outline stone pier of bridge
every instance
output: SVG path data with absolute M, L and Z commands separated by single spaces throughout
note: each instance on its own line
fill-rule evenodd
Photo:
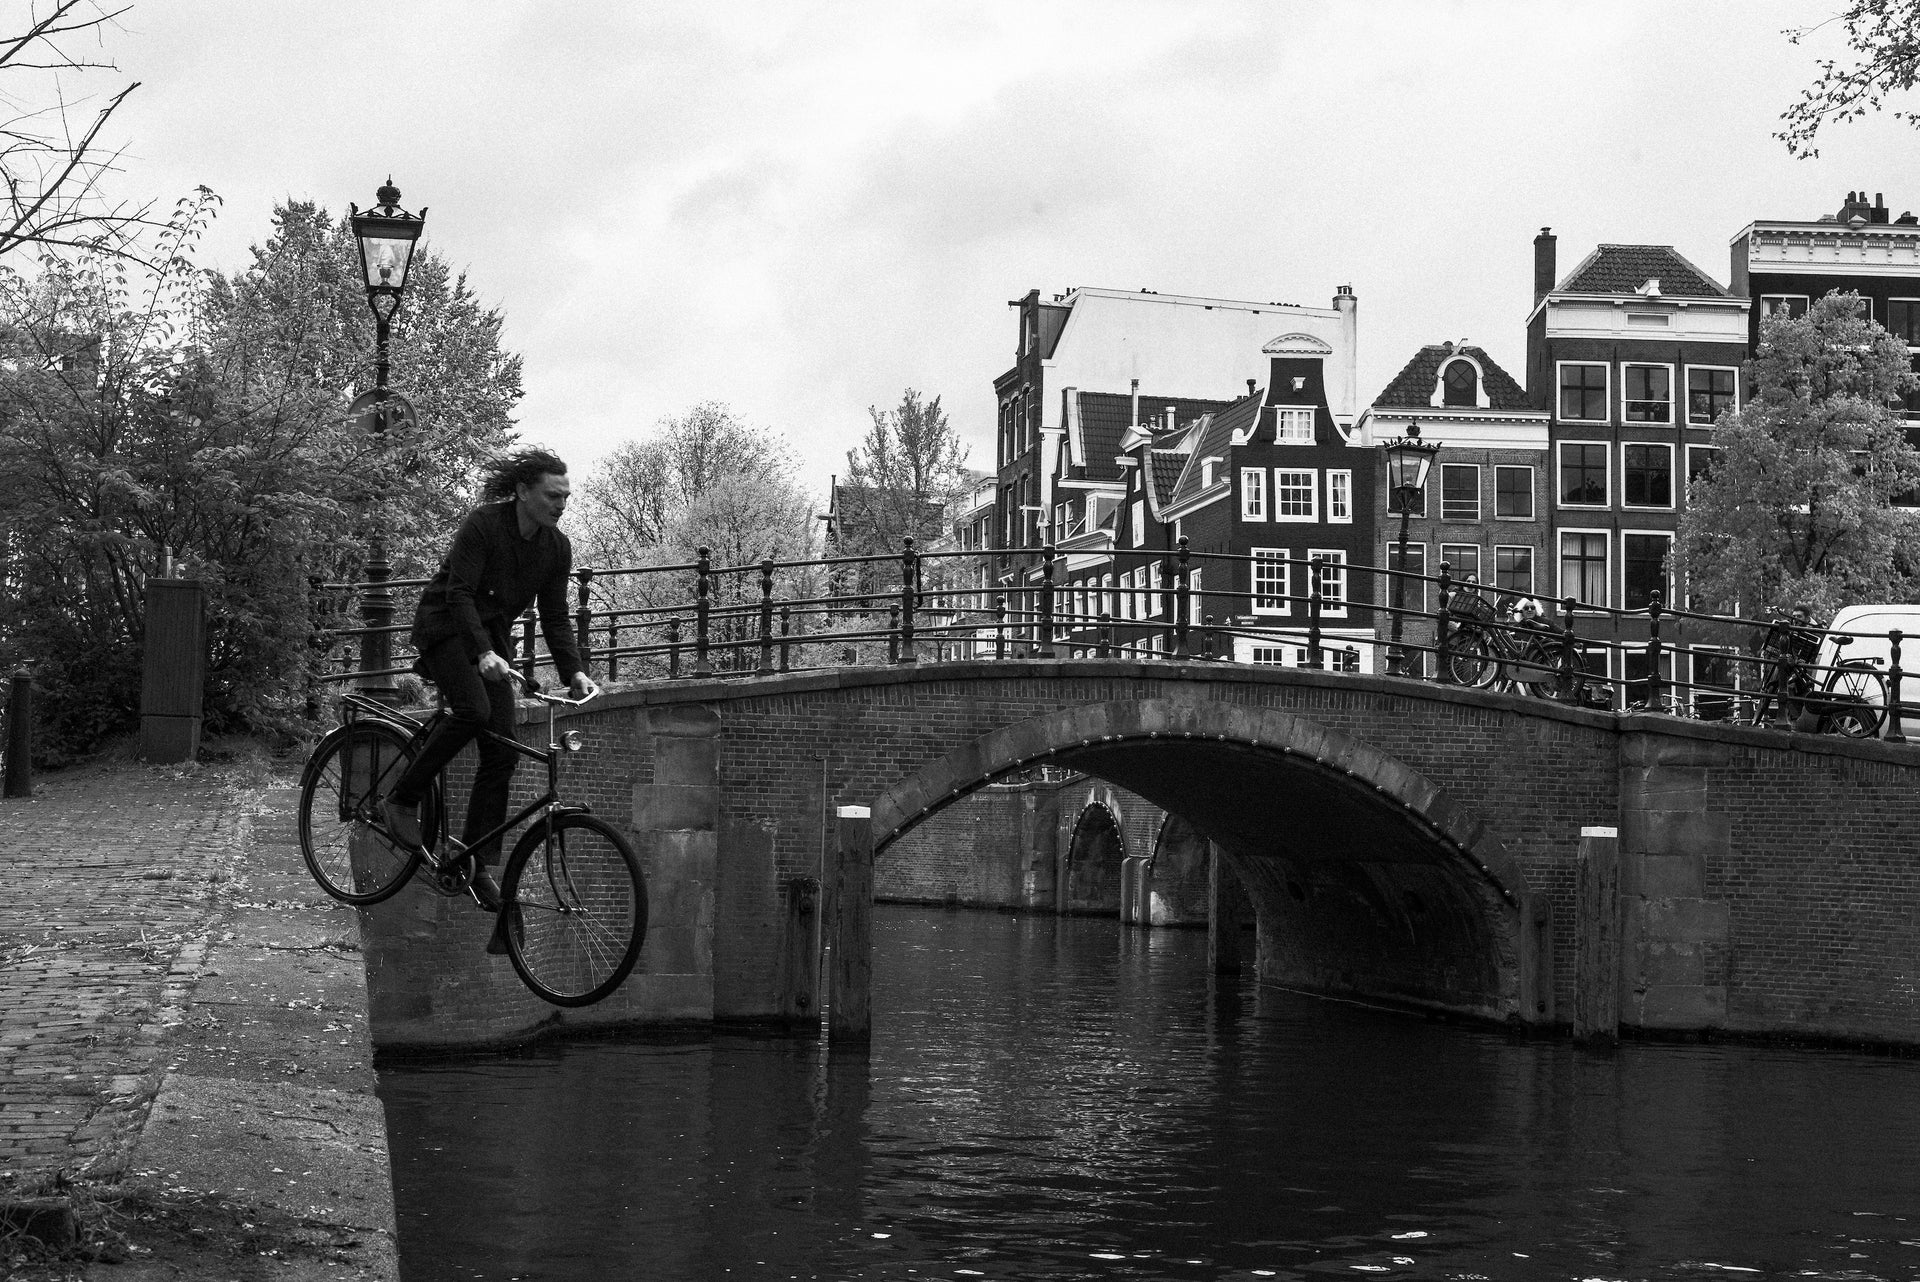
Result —
M 843 807 L 871 813 L 872 883 L 881 896 L 1039 911 L 1111 911 L 1136 924 L 1197 924 L 1209 913 L 1242 912 L 1255 924 L 1254 970 L 1263 984 L 1604 1039 L 1626 1032 L 1723 1034 L 1920 1045 L 1920 748 L 1570 708 L 1531 699 L 1369 676 L 1124 659 L 918 665 L 653 684 L 614 693 L 567 717 L 589 748 L 566 762 L 569 791 L 628 828 L 649 875 L 653 920 L 639 968 L 619 994 L 587 1012 L 555 1012 L 522 991 L 505 961 L 483 953 L 488 924 L 468 907 L 415 888 L 365 914 L 374 1039 L 386 1047 L 490 1043 L 586 1024 L 776 1023 L 807 1033 L 819 1027 L 821 942 L 832 937 Z M 1015 857 L 955 864 L 952 838 L 969 806 L 1008 807 L 1016 796 L 1028 814 Z M 1111 884 L 1076 872 L 1093 865 L 1102 841 L 1118 845 L 1121 872 Z

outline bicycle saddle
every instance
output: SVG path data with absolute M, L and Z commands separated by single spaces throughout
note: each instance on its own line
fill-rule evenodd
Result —
M 1849 636 L 1837 636 L 1832 638 L 1836 647 L 1844 647 L 1852 643 L 1856 638 Z

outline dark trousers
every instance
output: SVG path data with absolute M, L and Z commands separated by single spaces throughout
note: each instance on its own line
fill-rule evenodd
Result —
M 399 804 L 419 804 L 433 779 L 470 742 L 478 740 L 478 759 L 462 839 L 465 843 L 501 824 L 507 815 L 510 782 L 520 756 L 512 748 L 479 735 L 484 729 L 509 739 L 516 738 L 516 704 L 512 682 L 482 680 L 475 662 L 467 658 L 461 639 L 453 638 L 426 649 L 416 666 L 436 685 L 449 713 L 429 734 L 418 756 L 390 791 L 389 798 Z M 473 853 L 480 864 L 497 864 L 500 844 L 496 840 Z

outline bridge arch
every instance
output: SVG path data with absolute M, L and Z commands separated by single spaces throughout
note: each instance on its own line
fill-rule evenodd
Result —
M 1513 1012 L 1520 990 L 1522 874 L 1485 821 L 1428 777 L 1367 743 L 1290 711 L 1225 702 L 1146 699 L 1088 704 L 1038 715 L 983 735 L 893 782 L 872 806 L 876 851 L 951 803 L 1006 774 L 1045 765 L 1075 768 L 1117 784 L 1170 812 L 1201 817 L 1190 822 L 1217 846 L 1255 903 L 1262 971 L 1320 991 L 1362 991 L 1501 1019 Z M 1369 941 L 1356 955 L 1353 938 Z
M 1122 908 L 1124 867 L 1129 854 L 1121 820 L 1104 801 L 1092 800 L 1084 804 L 1076 816 L 1067 845 L 1059 897 L 1059 910 L 1071 914 L 1111 916 L 1118 914 Z

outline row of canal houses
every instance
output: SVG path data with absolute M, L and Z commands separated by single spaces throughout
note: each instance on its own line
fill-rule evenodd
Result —
M 1382 444 L 1413 431 L 1443 446 L 1407 519 L 1406 569 L 1471 578 L 1497 591 L 1632 611 L 1675 596 L 1669 557 L 1688 479 L 1712 463 L 1714 423 L 1745 397 L 1742 370 L 1766 314 L 1796 315 L 1829 290 L 1852 289 L 1920 358 L 1920 220 L 1850 192 L 1838 213 L 1807 221 L 1754 221 L 1732 238 L 1728 286 L 1666 245 L 1600 244 L 1562 275 L 1551 230 L 1534 237 L 1534 285 L 1522 382 L 1475 344 L 1440 340 L 1411 353 L 1389 384 L 1363 403 L 1356 385 L 1358 298 L 1343 285 L 1326 308 L 1092 288 L 1018 298 L 1015 364 L 994 382 L 999 410 L 995 474 L 954 522 L 965 539 L 998 549 L 984 577 L 1012 602 L 1032 602 L 1040 558 L 1014 550 L 1055 544 L 1061 651 L 1092 654 L 1104 642 L 1152 652 L 1168 642 L 1166 555 L 1184 537 L 1193 556 L 1194 622 L 1213 621 L 1219 655 L 1294 667 L 1308 662 L 1303 601 L 1310 561 L 1319 560 L 1327 664 L 1370 673 L 1385 668 L 1388 588 L 1354 566 L 1398 566 L 1401 517 L 1386 481 Z M 1645 619 L 1576 609 L 1575 629 L 1596 640 L 1643 642 Z M 1667 680 L 1724 681 L 1712 651 L 1694 648 Z M 1639 653 L 1607 650 L 1610 677 L 1644 681 Z

